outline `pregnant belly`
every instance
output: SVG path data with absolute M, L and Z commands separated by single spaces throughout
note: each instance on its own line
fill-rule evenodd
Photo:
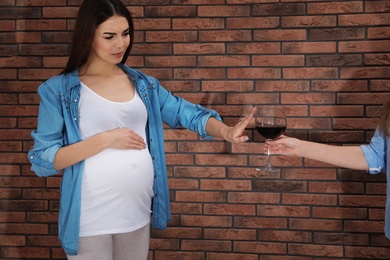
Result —
M 82 189 L 82 198 L 88 200 L 96 200 L 101 202 L 106 201 L 112 201 L 113 199 L 136 200 L 146 202 L 153 196 L 153 167 L 151 158 L 147 149 L 139 150 L 130 150 L 106 149 L 94 156 L 89 158 L 85 161 L 85 166 L 83 174 Z
M 107 149 L 92 157 L 88 158 L 85 162 L 85 167 L 83 172 L 81 202 L 81 219 L 80 236 L 91 235 L 121 231 L 134 227 L 148 220 L 151 212 L 151 199 L 153 196 L 153 184 L 154 176 L 152 160 L 147 149 L 141 150 L 127 150 Z

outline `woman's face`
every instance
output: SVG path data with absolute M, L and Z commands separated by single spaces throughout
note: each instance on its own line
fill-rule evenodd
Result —
M 126 18 L 122 16 L 113 16 L 98 26 L 95 32 L 94 38 L 92 44 L 92 48 L 89 60 L 91 63 L 96 62 L 100 62 L 112 64 L 117 64 L 121 62 L 124 54 L 128 47 L 130 43 L 129 24 Z

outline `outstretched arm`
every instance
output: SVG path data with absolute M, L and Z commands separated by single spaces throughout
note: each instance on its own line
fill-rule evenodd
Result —
M 330 145 L 296 139 L 290 137 L 282 136 L 275 140 L 267 142 L 264 147 L 265 151 L 270 145 L 270 152 L 273 154 L 290 155 L 308 158 L 340 167 L 361 170 L 368 170 L 368 166 L 363 153 L 359 146 L 340 146 Z
M 248 141 L 249 137 L 243 135 L 243 132 L 248 125 L 252 119 L 255 113 L 256 109 L 252 107 L 250 114 L 245 117 L 242 121 L 238 122 L 235 126 L 231 127 L 228 126 L 222 122 L 212 117 L 209 118 L 206 125 L 206 131 L 208 135 L 216 137 L 222 138 L 232 143 L 242 143 Z

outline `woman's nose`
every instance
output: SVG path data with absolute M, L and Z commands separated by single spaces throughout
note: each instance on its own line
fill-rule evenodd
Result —
M 115 47 L 118 49 L 122 48 L 124 45 L 124 41 L 121 37 L 117 37 L 119 38 L 117 39 Z

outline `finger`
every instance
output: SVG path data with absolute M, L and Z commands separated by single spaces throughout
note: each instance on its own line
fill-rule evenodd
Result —
M 256 110 L 256 109 L 254 106 L 251 111 L 241 122 L 241 123 L 243 122 L 245 123 L 246 121 L 246 125 L 248 125 L 250 121 L 251 121 L 255 114 Z
M 234 138 L 233 143 L 243 143 L 248 141 L 249 139 L 249 137 L 247 136 L 242 136 Z

